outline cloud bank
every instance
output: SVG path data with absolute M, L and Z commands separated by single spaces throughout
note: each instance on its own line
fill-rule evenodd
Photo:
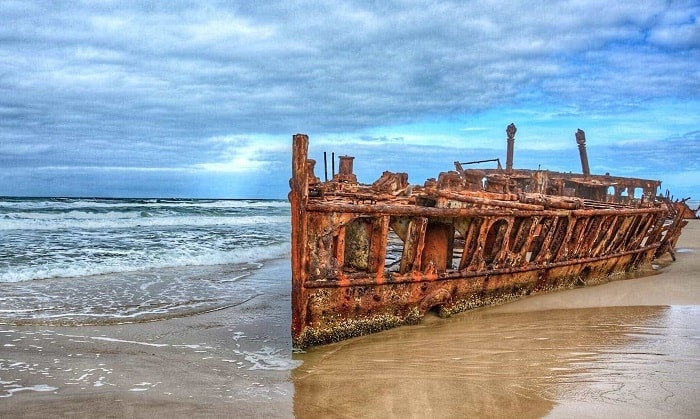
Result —
M 681 178 L 681 170 L 697 170 L 698 112 L 700 108 L 700 8 L 695 1 L 583 1 L 553 2 L 480 1 L 476 2 L 351 1 L 217 2 L 58 2 L 4 1 L 0 15 L 0 195 L 129 195 L 247 197 L 285 197 L 291 134 L 306 131 L 324 147 L 334 147 L 344 153 L 358 143 L 378 153 L 370 158 L 378 165 L 399 141 L 410 146 L 402 151 L 408 167 L 434 149 L 449 155 L 480 149 L 500 149 L 506 124 L 514 121 L 519 127 L 518 146 L 525 150 L 568 150 L 574 130 L 584 123 L 591 143 L 610 155 L 601 168 Z M 626 154 L 635 161 L 623 166 L 614 160 L 629 141 L 646 141 L 648 154 Z M 653 150 L 667 151 L 684 149 L 689 166 L 679 167 L 673 155 L 654 154 Z M 452 162 L 438 154 L 427 163 L 435 175 Z M 699 183 L 685 182 L 682 188 L 700 190 Z M 564 165 L 554 157 L 545 164 Z

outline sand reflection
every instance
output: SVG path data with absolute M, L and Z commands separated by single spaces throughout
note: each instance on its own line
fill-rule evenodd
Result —
M 672 390 L 657 391 L 668 386 L 675 361 L 690 367 L 680 388 L 697 389 L 698 363 L 693 361 L 697 340 L 688 337 L 698 336 L 699 307 L 688 307 L 685 311 L 668 307 L 611 307 L 510 313 L 499 313 L 488 309 L 459 315 L 447 320 L 428 318 L 419 326 L 401 328 L 311 350 L 295 357 L 305 362 L 292 373 L 295 386 L 294 410 L 297 417 L 539 417 L 549 414 L 581 413 L 587 402 L 632 408 L 636 397 L 640 406 L 663 413 L 665 399 L 675 396 Z

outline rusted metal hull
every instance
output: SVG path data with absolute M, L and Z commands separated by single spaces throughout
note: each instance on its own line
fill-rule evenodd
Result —
M 292 209 L 292 333 L 295 348 L 323 344 L 418 321 L 427 311 L 434 310 L 443 316 L 478 307 L 506 302 L 524 295 L 604 281 L 617 274 L 650 266 L 651 261 L 665 251 L 671 251 L 684 224 L 669 202 L 653 200 L 659 182 L 624 178 L 591 178 L 590 174 L 580 181 L 570 175 L 513 170 L 510 151 L 507 171 L 465 171 L 457 164 L 457 172 L 442 173 L 438 180 L 429 179 L 424 186 L 408 186 L 407 175 L 386 172 L 372 185 L 359 185 L 347 165 L 330 181 L 322 182 L 313 174 L 313 161 L 308 160 L 308 136 L 295 135 L 290 198 Z M 643 188 L 646 200 L 626 205 L 613 200 L 623 188 Z M 563 195 L 540 193 L 546 189 L 567 188 L 577 190 Z M 592 196 L 609 187 L 611 193 L 602 200 L 590 200 Z M 471 179 L 486 179 L 485 185 L 474 185 Z M 516 129 L 509 127 L 509 148 Z
M 700 211 L 700 206 L 695 209 L 690 208 L 687 202 L 690 199 L 688 198 L 685 199 L 676 201 L 675 200 L 674 205 L 677 210 L 682 213 L 682 217 L 687 220 L 694 219 L 699 219 L 698 214 Z
M 320 287 L 309 293 L 305 316 L 307 325 L 299 336 L 294 339 L 295 346 L 300 347 L 327 343 L 403 325 L 416 323 L 429 309 L 436 308 L 438 315 L 446 317 L 456 313 L 480 307 L 504 303 L 534 293 L 544 292 L 600 282 L 615 272 L 625 272 L 633 262 L 633 256 L 629 255 L 593 262 L 582 262 L 578 264 L 537 269 L 519 272 L 489 273 L 466 277 L 456 276 L 440 279 L 388 283 L 381 285 L 366 285 L 342 287 Z

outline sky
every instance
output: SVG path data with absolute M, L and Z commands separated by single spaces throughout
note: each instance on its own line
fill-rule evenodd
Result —
M 668 189 L 675 198 L 700 197 L 700 8 L 699 1 L 591 0 L 557 1 L 186 1 L 0 1 L 0 196 L 163 197 L 198 198 L 286 198 L 289 188 L 292 134 L 303 133 L 310 135 L 310 157 L 318 160 L 316 175 L 323 177 L 323 152 L 356 156 L 354 168 L 360 182 L 372 183 L 385 170 L 409 173 L 409 183 L 418 184 L 454 167 L 452 162 L 499 158 L 505 162 L 506 125 L 516 123 L 515 167 L 577 172 L 581 170 L 574 134 L 578 128 L 585 130 L 591 172 L 662 180 L 661 193 Z

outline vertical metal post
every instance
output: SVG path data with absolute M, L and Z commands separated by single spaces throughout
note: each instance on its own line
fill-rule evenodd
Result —
M 324 151 L 323 155 L 324 159 L 324 179 L 326 183 L 328 180 L 328 174 L 327 157 L 327 153 Z
M 585 133 L 582 129 L 578 129 L 575 135 L 579 150 L 580 157 L 582 168 L 583 173 L 585 178 L 590 178 L 590 172 L 585 142 L 586 143 Z
M 512 173 L 513 167 L 514 142 L 514 136 L 517 131 L 516 126 L 512 123 L 506 128 L 507 138 L 507 150 L 506 171 L 508 174 Z
M 291 242 L 292 310 L 292 320 L 291 329 L 293 341 L 296 345 L 303 331 L 303 320 L 305 316 L 306 308 L 304 301 L 304 291 L 303 287 L 306 280 L 306 259 L 305 246 L 307 239 L 307 217 L 306 208 L 308 197 L 309 174 L 307 168 L 308 144 L 308 136 L 303 134 L 295 134 L 293 138 L 292 169 L 292 177 L 290 181 L 291 190 L 289 194 L 289 198 L 291 205 L 291 223 L 292 227 L 291 236 Z

